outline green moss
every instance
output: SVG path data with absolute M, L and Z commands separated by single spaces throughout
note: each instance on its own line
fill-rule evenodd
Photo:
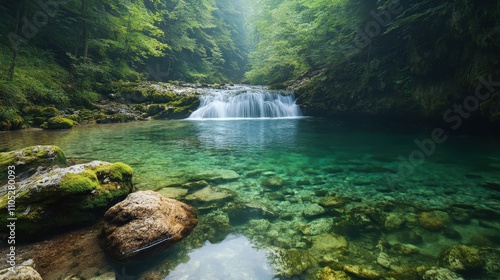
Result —
M 16 166 L 16 173 L 17 175 L 31 168 L 36 168 L 40 166 L 45 166 L 58 165 L 65 166 L 68 164 L 64 154 L 60 148 L 56 146 L 31 146 L 23 149 L 4 153 L 0 153 L 0 180 L 6 179 L 7 175 L 8 166 Z
M 129 166 L 128 165 L 121 162 L 117 162 L 110 165 L 103 166 L 96 169 L 95 172 L 100 180 L 105 180 L 103 179 L 107 177 L 113 181 L 117 181 L 130 180 L 133 174 L 133 169 Z
M 48 119 L 61 115 L 61 112 L 57 109 L 54 107 L 45 107 L 47 108 L 43 108 L 40 112 L 40 116 L 46 119 Z
M 99 188 L 99 183 L 96 174 L 90 170 L 86 170 L 78 174 L 69 174 L 65 175 L 58 189 L 60 190 L 62 195 L 69 194 L 73 194 L 88 193 Z
M 62 117 L 56 117 L 49 119 L 47 123 L 47 128 L 50 129 L 69 129 L 73 127 L 76 123 L 70 119 Z

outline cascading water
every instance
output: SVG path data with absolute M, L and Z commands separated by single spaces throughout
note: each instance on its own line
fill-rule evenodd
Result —
M 289 118 L 302 116 L 299 106 L 295 103 L 295 99 L 293 94 L 271 91 L 260 88 L 240 87 L 233 87 L 233 88 L 222 90 L 211 90 L 200 97 L 200 107 L 190 115 L 189 119 L 206 119 L 239 118 Z

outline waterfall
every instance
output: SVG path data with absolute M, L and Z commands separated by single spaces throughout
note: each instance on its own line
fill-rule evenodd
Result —
M 276 91 L 271 91 L 260 88 L 245 88 L 237 87 L 224 90 L 211 90 L 200 96 L 200 107 L 190 115 L 189 119 L 206 119 L 239 118 L 283 118 L 298 117 L 302 116 L 299 106 L 295 103 L 295 99 L 293 94 Z

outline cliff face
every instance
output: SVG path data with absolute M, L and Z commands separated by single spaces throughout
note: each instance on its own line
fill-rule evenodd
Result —
M 437 5 L 426 0 L 418 4 L 402 1 L 405 10 L 385 25 L 379 25 L 380 32 L 367 37 L 369 29 L 363 29 L 353 38 L 352 51 L 345 54 L 343 59 L 315 71 L 309 71 L 287 85 L 297 93 L 299 103 L 307 114 L 317 116 L 339 116 L 362 115 L 372 117 L 396 117 L 421 120 L 432 119 L 440 120 L 453 119 L 457 115 L 463 118 L 474 118 L 482 122 L 487 121 L 499 124 L 500 118 L 500 31 L 499 19 L 500 9 L 495 1 L 483 2 L 475 2 L 463 0 L 456 0 Z M 359 38 L 366 38 L 364 44 L 359 44 Z M 367 27 L 375 21 L 370 22 L 367 17 Z

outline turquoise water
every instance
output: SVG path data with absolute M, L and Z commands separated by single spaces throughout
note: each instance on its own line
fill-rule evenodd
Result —
M 483 135 L 451 135 L 444 144 L 436 145 L 435 152 L 425 158 L 425 162 L 409 170 L 401 158 L 408 158 L 418 148 L 413 141 L 429 138 L 431 129 L 406 129 L 377 126 L 350 125 L 314 118 L 258 119 L 222 121 L 156 121 L 120 124 L 82 126 L 66 131 L 27 130 L 0 134 L 0 150 L 5 151 L 32 145 L 59 145 L 68 157 L 78 163 L 96 160 L 125 162 L 135 168 L 134 182 L 139 189 L 151 189 L 166 193 L 172 188 L 184 188 L 182 184 L 207 177 L 207 173 L 235 171 L 239 176 L 224 180 L 208 181 L 212 187 L 230 190 L 234 197 L 211 201 L 185 199 L 196 190 L 189 190 L 178 198 L 196 206 L 200 217 L 199 230 L 168 253 L 148 262 L 128 267 L 140 279 L 215 279 L 201 276 L 214 272 L 203 265 L 208 263 L 193 250 L 212 245 L 207 251 L 218 252 L 216 245 L 231 234 L 236 234 L 226 243 L 236 240 L 245 246 L 276 252 L 284 250 L 312 256 L 309 265 L 300 272 L 287 272 L 287 265 L 297 267 L 296 263 L 264 259 L 265 254 L 255 253 L 255 266 L 248 266 L 249 279 L 261 279 L 260 275 L 279 274 L 286 278 L 296 274 L 309 277 L 325 266 L 341 268 L 347 264 L 373 264 L 377 258 L 375 246 L 380 240 L 411 245 L 419 250 L 419 254 L 400 258 L 401 266 L 434 262 L 440 251 L 453 244 L 471 244 L 480 240 L 497 248 L 499 224 L 493 217 L 500 212 L 499 192 L 486 186 L 487 182 L 500 182 L 500 139 Z M 440 211 L 447 214 L 447 223 L 459 236 L 418 228 L 417 216 L 424 211 Z M 342 235 L 349 242 L 348 249 L 322 251 L 315 238 L 329 234 Z M 220 271 L 236 265 L 225 261 L 224 252 L 243 261 L 244 255 L 235 253 L 236 244 L 230 243 L 230 249 L 220 249 Z M 333 197 L 341 201 L 340 205 L 319 207 L 318 201 L 326 197 Z M 416 231 L 423 241 L 413 242 L 405 236 Z M 166 277 L 172 272 L 186 274 L 192 268 L 187 277 Z M 457 211 L 467 216 L 466 221 L 455 219 Z M 363 222 L 358 213 L 364 213 L 369 219 Z M 375 264 L 374 271 L 388 272 Z M 397 179 L 395 184 L 388 184 L 388 178 Z M 194 264 L 187 262 L 191 259 L 201 259 Z M 185 266 L 174 269 L 183 261 Z M 395 219 L 396 226 L 389 225 Z

